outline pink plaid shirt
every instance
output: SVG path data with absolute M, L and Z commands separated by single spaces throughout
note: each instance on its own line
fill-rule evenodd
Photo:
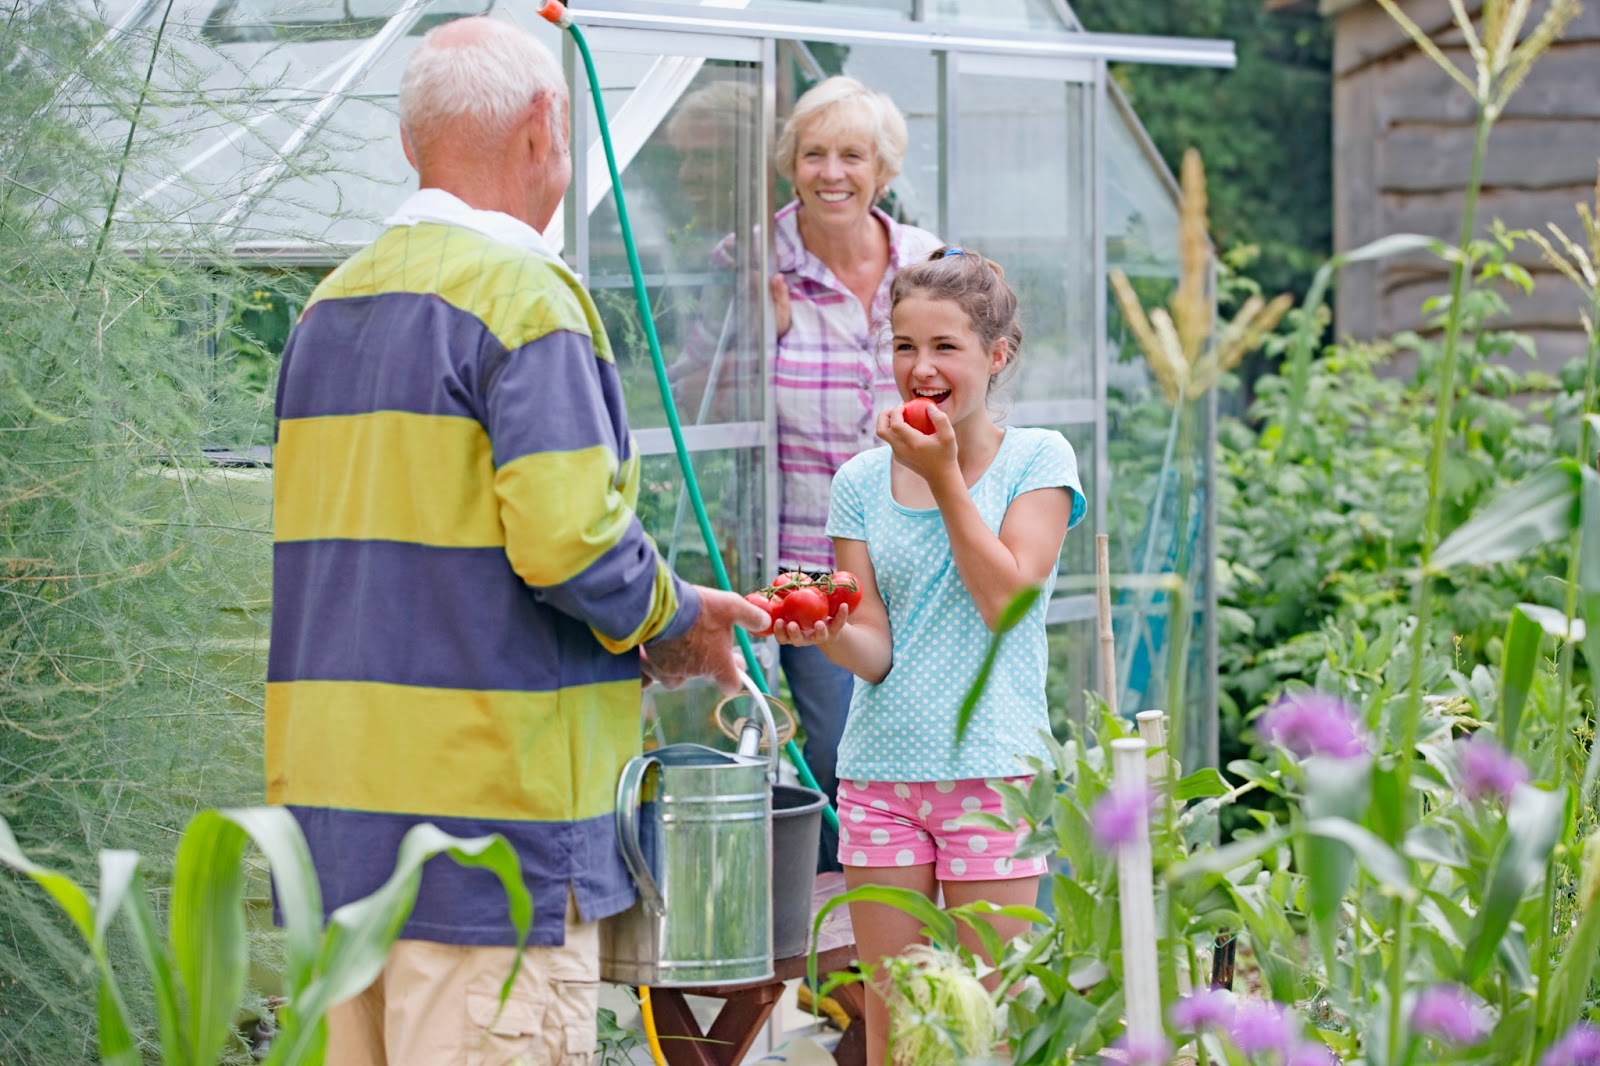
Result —
M 786 282 L 792 311 L 791 329 L 779 340 L 774 370 L 780 495 L 778 558 L 781 569 L 832 570 L 832 545 L 825 532 L 833 475 L 850 457 L 880 443 L 875 434 L 876 413 L 899 402 L 887 341 L 890 288 L 898 270 L 925 259 L 945 242 L 925 230 L 896 222 L 876 207 L 872 214 L 888 230 L 890 262 L 870 308 L 871 326 L 858 300 L 803 243 L 798 228 L 799 201 L 782 208 L 773 219 L 776 263 Z

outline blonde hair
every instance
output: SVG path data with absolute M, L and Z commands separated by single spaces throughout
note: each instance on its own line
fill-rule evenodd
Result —
M 897 106 L 887 94 L 870 89 L 858 80 L 842 75 L 828 78 L 804 93 L 797 101 L 777 142 L 775 164 L 779 173 L 792 184 L 795 176 L 801 137 L 804 132 L 834 133 L 862 131 L 868 135 L 874 146 L 878 175 L 877 195 L 881 199 L 890 181 L 900 173 L 909 136 L 904 118 Z
M 553 135 L 561 139 L 564 133 L 561 104 L 567 92 L 561 66 L 549 49 L 529 31 L 502 20 L 479 16 L 441 24 L 426 34 L 408 60 L 401 81 L 398 100 L 401 126 L 414 144 L 426 141 L 450 124 L 465 121 L 478 124 L 486 134 L 497 135 L 505 132 L 540 94 L 551 94 L 550 124 Z
M 966 314 L 985 349 L 990 351 L 1001 339 L 1007 342 L 1008 356 L 1005 368 L 990 379 L 991 388 L 1014 369 L 1024 337 L 1018 317 L 1018 300 L 1000 265 L 972 250 L 945 246 L 932 253 L 926 261 L 906 267 L 897 274 L 891 286 L 891 314 L 902 299 L 914 295 L 929 299 L 955 302 Z

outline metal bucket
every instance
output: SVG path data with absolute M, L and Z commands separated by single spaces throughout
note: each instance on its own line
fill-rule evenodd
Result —
M 698 744 L 674 744 L 637 757 L 626 766 L 619 782 L 616 814 L 619 845 L 641 897 L 632 908 L 601 923 L 601 977 L 609 982 L 662 987 L 694 987 L 767 980 L 773 976 L 771 864 L 772 782 L 776 775 L 776 743 L 770 760 L 749 755 L 724 753 Z

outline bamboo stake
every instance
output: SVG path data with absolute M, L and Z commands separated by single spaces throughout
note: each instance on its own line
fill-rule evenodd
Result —
M 1116 665 L 1114 632 L 1112 622 L 1110 593 L 1109 538 L 1107 534 L 1096 534 L 1096 557 L 1101 684 L 1102 696 L 1111 715 L 1115 716 L 1118 712 L 1118 673 Z
M 1118 849 L 1119 906 L 1124 966 L 1123 983 L 1128 1035 L 1152 1039 L 1164 1036 L 1161 1018 L 1159 971 L 1157 965 L 1157 933 L 1153 886 L 1152 858 L 1147 819 L 1140 819 L 1133 838 Z M 1147 789 L 1147 745 L 1142 739 L 1127 738 L 1111 741 L 1115 788 L 1144 793 Z
M 1161 754 L 1151 774 L 1153 785 L 1159 789 L 1169 775 L 1176 776 L 1177 764 L 1168 746 L 1168 739 L 1166 731 L 1166 712 L 1161 710 L 1149 710 L 1140 712 L 1135 716 L 1140 736 L 1152 750 L 1160 749 Z

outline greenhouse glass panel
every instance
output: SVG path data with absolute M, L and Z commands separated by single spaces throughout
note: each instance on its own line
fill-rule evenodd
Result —
M 697 452 L 693 458 L 694 469 L 716 540 L 733 587 L 743 589 L 766 584 L 771 575 L 762 576 L 762 560 L 764 459 L 760 448 Z M 679 575 L 690 582 L 711 586 L 717 584 L 703 539 L 688 499 L 675 455 L 646 456 L 642 463 L 637 513 Z
M 758 422 L 764 418 L 761 347 L 762 270 L 757 191 L 760 162 L 760 68 L 753 63 L 679 55 L 652 55 L 606 50 L 595 55 L 619 156 L 629 215 L 652 304 L 653 320 L 667 363 L 681 419 L 687 425 Z M 584 184 L 591 205 L 580 242 L 567 242 L 568 259 L 579 259 L 616 351 L 632 425 L 639 429 L 666 425 L 666 416 L 639 321 L 614 190 L 604 169 L 589 169 Z M 587 145 L 598 145 L 599 134 L 592 108 L 584 108 Z
M 1075 63 L 963 57 L 959 82 L 959 113 L 955 144 L 956 192 L 953 210 L 957 244 L 973 246 L 1002 265 L 1019 298 L 1025 341 L 1011 390 L 1031 403 L 1094 398 L 1095 263 L 1091 252 L 1093 215 L 1092 154 L 1088 149 L 1093 113 L 1094 87 L 1069 79 L 1086 73 Z

